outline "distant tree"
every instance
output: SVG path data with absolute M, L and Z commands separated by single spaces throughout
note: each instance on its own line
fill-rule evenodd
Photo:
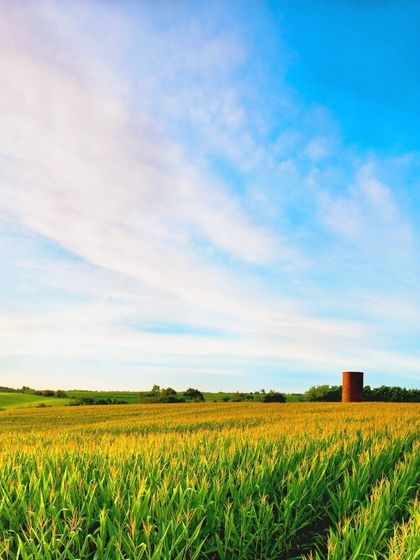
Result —
M 304 397 L 305 401 L 320 401 L 324 400 L 329 390 L 329 385 L 320 385 L 316 386 L 311 387 L 305 392 Z
M 181 395 L 180 397 L 174 389 L 170 387 L 166 388 L 161 388 L 157 385 L 154 385 L 151 392 L 144 394 L 140 396 L 140 402 L 143 403 L 153 404 L 154 403 L 168 403 L 185 402 L 185 398 Z
M 171 393 L 169 394 L 161 397 L 160 400 L 161 403 L 178 403 L 185 402 L 185 399 L 181 396 L 177 396 L 179 395 Z
M 16 389 L 4 386 L 0 386 L 0 392 L 5 393 L 3 392 L 9 393 L 22 392 L 22 389 Z
M 165 389 L 161 389 L 160 393 L 161 393 L 162 396 L 174 395 L 178 394 L 177 393 L 173 388 L 169 387 Z
M 45 397 L 53 397 L 55 394 L 56 393 L 52 390 L 43 390 L 41 391 L 37 391 L 37 395 L 38 394 Z
M 55 392 L 55 396 L 58 398 L 68 398 L 68 394 L 64 391 L 62 390 L 58 390 Z
M 409 389 L 398 387 L 381 386 L 373 389 L 368 385 L 364 387 L 364 398 L 366 401 L 389 402 L 420 402 L 420 389 Z
M 118 399 L 105 398 L 101 398 L 83 397 L 84 398 L 76 399 L 72 400 L 69 404 L 69 406 L 83 406 L 90 405 L 88 406 L 97 405 L 101 405 L 124 404 L 129 404 L 127 401 Z
M 34 390 L 27 386 L 22 386 L 21 392 L 25 393 L 29 393 L 34 392 Z
M 94 405 L 96 400 L 90 397 L 83 397 L 77 401 L 80 405 Z
M 286 402 L 286 396 L 282 393 L 271 390 L 267 393 L 265 393 L 262 400 L 267 403 L 273 402 L 282 403 Z
M 183 394 L 186 400 L 194 401 L 195 402 L 200 402 L 205 400 L 203 393 L 197 389 L 193 388 L 188 388 Z
M 313 402 L 317 401 L 328 402 L 336 402 L 341 400 L 342 390 L 341 386 L 318 385 L 320 386 L 314 386 L 307 390 L 304 395 L 304 400 Z
M 367 384 L 363 390 L 364 401 L 389 402 L 420 402 L 420 389 L 407 389 L 399 387 L 390 387 L 382 385 L 376 388 L 372 388 Z M 304 394 L 304 401 L 313 401 L 334 402 L 341 401 L 342 393 L 342 386 L 337 386 L 321 385 L 312 387 Z

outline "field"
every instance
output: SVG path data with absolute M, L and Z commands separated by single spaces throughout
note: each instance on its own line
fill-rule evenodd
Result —
M 0 409 L 7 409 L 19 407 L 26 407 L 61 406 L 70 404 L 73 400 L 82 399 L 86 397 L 97 399 L 115 399 L 125 401 L 129 404 L 138 404 L 140 395 L 145 393 L 130 391 L 99 391 L 77 390 L 69 390 L 65 392 L 69 398 L 60 398 L 39 396 L 33 393 L 9 392 L 0 392 Z M 219 392 L 215 393 L 205 392 L 204 395 L 206 402 L 221 402 L 227 398 L 231 400 L 236 397 L 236 393 Z M 286 394 L 287 402 L 297 402 L 301 397 L 301 395 L 295 394 Z
M 420 405 L 369 403 L 354 404 L 290 403 L 284 404 L 242 403 L 108 406 L 5 410 L 0 413 L 0 560 L 86 560 L 196 560 L 200 559 L 273 560 L 305 558 L 340 560 L 372 559 L 411 560 L 420 559 L 419 454 Z
M 6 409 L 20 407 L 36 407 L 40 405 L 53 406 L 61 406 L 69 403 L 71 399 L 64 399 L 52 397 L 45 397 L 29 393 L 17 393 L 7 392 L 9 393 L 0 392 L 0 409 Z
M 139 401 L 139 396 L 146 392 L 122 391 L 91 391 L 75 390 L 65 391 L 72 398 L 82 398 L 86 397 L 97 398 L 105 398 L 125 400 L 130 404 L 137 404 Z M 235 393 L 230 393 L 222 392 L 216 393 L 204 392 L 204 397 L 207 402 L 218 402 L 223 401 L 223 399 L 227 397 L 231 399 L 235 397 Z
M 127 391 L 95 391 L 71 390 L 66 392 L 71 398 L 75 399 L 79 399 L 87 397 L 98 399 L 114 399 L 123 400 L 130 404 L 137 404 L 139 401 L 139 392 Z

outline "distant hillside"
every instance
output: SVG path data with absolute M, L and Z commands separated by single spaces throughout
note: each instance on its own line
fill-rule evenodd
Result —
M 58 398 L 54 396 L 47 397 L 42 395 L 38 395 L 33 392 L 23 392 L 20 390 L 4 387 L 0 387 L 0 409 L 6 409 L 22 407 L 63 406 L 84 398 L 101 399 L 115 399 L 125 401 L 129 404 L 138 404 L 141 396 L 147 392 L 123 391 L 100 391 L 78 390 L 72 390 L 64 391 L 69 398 Z M 230 402 L 238 400 L 242 400 L 248 402 L 254 400 L 256 401 L 261 400 L 257 394 L 253 399 L 248 399 L 245 393 L 223 392 L 204 392 L 205 402 Z M 301 395 L 295 394 L 286 395 L 288 402 L 293 402 L 301 400 Z
M 94 399 L 115 399 L 127 401 L 128 404 L 138 404 L 141 392 L 127 391 L 100 391 L 78 390 L 65 390 L 66 394 L 73 399 L 93 398 Z
M 40 405 L 53 406 L 60 406 L 68 404 L 71 399 L 67 399 L 52 397 L 47 397 L 36 395 L 31 393 L 9 392 L 0 392 L 0 409 L 6 409 L 20 407 L 35 407 Z

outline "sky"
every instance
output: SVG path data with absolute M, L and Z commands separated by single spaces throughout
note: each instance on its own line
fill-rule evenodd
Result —
M 191 386 L 210 391 L 272 389 L 296 393 L 316 384 L 340 384 L 342 370 L 364 371 L 366 384 L 420 387 L 420 95 L 420 3 L 379 1 L 297 2 L 131 2 L 127 1 L 17 2 L 0 0 L 0 385 L 63 388 L 147 390 L 155 383 L 181 390 Z

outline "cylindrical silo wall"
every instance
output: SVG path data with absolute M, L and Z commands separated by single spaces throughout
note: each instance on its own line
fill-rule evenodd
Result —
M 343 372 L 342 389 L 342 402 L 359 402 L 363 401 L 363 372 Z

